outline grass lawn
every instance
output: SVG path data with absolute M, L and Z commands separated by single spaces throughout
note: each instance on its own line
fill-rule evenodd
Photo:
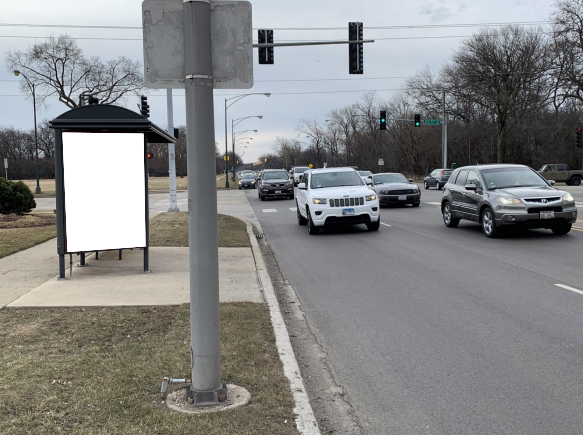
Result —
M 221 308 L 221 375 L 223 380 L 246 388 L 252 395 L 251 405 L 232 411 L 200 415 L 189 415 L 169 410 L 160 400 L 161 377 L 190 377 L 190 359 L 189 306 L 46 309 L 3 309 L 0 313 L 0 432 L 5 435 L 73 433 L 86 434 L 274 434 L 298 434 L 294 427 L 293 401 L 276 348 L 268 307 L 264 304 L 242 303 L 222 303 Z
M 150 246 L 177 247 L 188 247 L 188 216 L 187 212 L 168 212 L 159 214 L 150 221 Z M 218 231 L 219 247 L 251 247 L 248 235 L 245 222 L 231 216 L 218 214 Z
M 36 178 L 31 180 L 22 180 L 30 189 L 35 197 L 54 197 L 56 194 L 55 183 L 55 179 L 40 179 L 39 184 L 42 193 L 39 195 L 35 195 L 36 185 Z M 15 181 L 14 179 L 10 181 Z
M 0 215 L 0 258 L 18 252 L 36 245 L 52 238 L 56 237 L 56 216 L 53 214 L 32 214 L 19 216 L 15 215 Z

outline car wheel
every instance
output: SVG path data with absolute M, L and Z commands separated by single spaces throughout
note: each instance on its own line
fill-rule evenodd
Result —
M 288 199 L 294 200 L 292 199 L 294 199 L 294 195 L 293 194 L 289 196 Z
M 420 203 L 413 203 L 412 206 L 415 207 L 419 207 L 420 205 Z
M 454 228 L 458 227 L 460 220 L 459 218 L 454 218 L 450 203 L 447 201 L 443 204 L 442 209 L 442 213 L 444 222 L 446 226 L 450 228 Z
M 265 201 L 265 198 L 260 192 L 259 197 L 261 201 Z
M 570 182 L 572 186 L 577 186 L 581 185 L 581 178 L 577 176 L 575 176 L 571 178 Z
M 310 208 L 306 208 L 306 212 L 307 220 L 308 231 L 310 235 L 317 235 L 319 232 L 319 228 L 313 223 L 309 209 Z
M 560 224 L 555 226 L 551 228 L 554 234 L 560 235 L 564 235 L 570 232 L 572 225 L 571 223 L 567 224 Z
M 441 187 L 439 183 L 440 182 L 436 182 L 436 190 L 441 190 Z
M 371 222 L 366 224 L 368 231 L 378 231 L 380 227 L 380 216 L 379 219 L 375 222 Z
M 238 190 L 241 190 L 243 188 L 239 187 L 238 186 Z
M 489 238 L 494 238 L 498 236 L 499 230 L 496 225 L 494 214 L 491 208 L 487 207 L 483 210 L 481 220 L 482 224 L 482 228 L 485 235 Z
M 297 217 L 298 225 L 303 226 L 304 224 L 305 226 L 307 222 L 306 218 L 305 218 L 301 215 L 299 206 L 298 205 L 297 200 L 296 203 Z
M 429 185 L 428 185 L 427 181 L 424 181 L 424 187 L 425 189 L 429 189 Z

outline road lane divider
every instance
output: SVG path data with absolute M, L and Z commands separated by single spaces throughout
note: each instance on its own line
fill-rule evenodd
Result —
M 388 227 L 391 227 L 391 225 L 383 222 L 380 222 L 380 224 Z
M 576 288 L 561 284 L 555 284 L 555 286 L 571 291 L 575 293 L 577 293 L 583 295 L 583 291 L 576 289 Z
M 261 210 L 265 213 L 272 213 L 277 212 L 277 209 L 263 209 Z

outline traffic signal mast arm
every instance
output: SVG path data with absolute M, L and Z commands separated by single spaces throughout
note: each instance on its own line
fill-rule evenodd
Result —
M 322 42 L 316 41 L 312 42 L 290 43 L 271 43 L 253 44 L 254 49 L 255 48 L 283 47 L 288 46 L 298 46 L 321 45 L 326 45 L 349 44 L 372 43 L 376 41 L 372 40 L 363 40 L 357 41 L 339 40 L 337 41 L 328 41 Z

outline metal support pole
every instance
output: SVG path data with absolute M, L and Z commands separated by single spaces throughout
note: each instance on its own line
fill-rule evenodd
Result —
M 224 157 L 225 173 L 225 188 L 229 188 L 229 179 L 228 162 L 227 157 L 228 159 L 228 150 L 227 129 L 227 99 L 225 99 L 225 121 L 224 119 L 225 125 L 225 153 Z
M 235 164 L 235 145 L 234 126 L 234 120 L 232 120 L 232 126 L 231 130 L 232 136 L 232 181 L 236 183 Z
M 145 235 L 146 245 L 143 250 L 143 259 L 144 273 L 149 271 L 149 209 L 149 192 L 148 165 L 147 152 L 148 140 L 146 135 L 144 135 L 144 157 L 145 179 L 145 211 L 144 209 L 145 217 Z M 121 249 L 120 251 L 120 261 L 121 259 Z
M 65 224 L 66 217 L 64 211 L 65 206 L 64 189 L 64 176 L 63 153 L 62 130 L 56 130 L 54 139 L 55 147 L 55 179 L 56 201 L 57 236 L 57 252 L 59 256 L 59 279 L 65 279 L 65 249 L 66 245 Z
M 184 28 L 184 59 L 187 147 L 189 249 L 191 353 L 192 382 L 186 394 L 188 399 L 192 398 L 194 405 L 215 404 L 226 397 L 226 387 L 220 380 L 219 296 L 218 257 L 217 198 L 215 190 L 207 187 L 215 184 L 215 142 L 212 65 L 210 11 L 210 2 L 206 0 L 184 0 L 183 6 Z
M 447 120 L 446 116 L 445 95 L 445 88 L 442 92 L 443 98 L 443 115 L 442 113 L 443 119 L 442 135 L 443 143 L 443 168 L 447 168 Z
M 169 176 L 170 204 L 168 211 L 179 211 L 177 204 L 176 181 L 175 151 L 175 143 L 168 143 Z M 168 132 L 171 136 L 174 134 L 173 117 L 173 110 L 172 89 L 167 89 L 167 106 L 168 128 Z
M 85 252 L 81 252 L 80 255 L 79 266 L 81 267 L 86 266 Z
M 38 143 L 37 125 L 36 112 L 36 108 L 35 87 L 33 82 L 32 87 L 33 100 L 34 116 L 34 127 L 35 137 L 36 159 L 36 184 L 37 182 L 35 193 L 40 195 L 41 191 L 39 177 L 39 165 L 38 158 L 39 160 Z

